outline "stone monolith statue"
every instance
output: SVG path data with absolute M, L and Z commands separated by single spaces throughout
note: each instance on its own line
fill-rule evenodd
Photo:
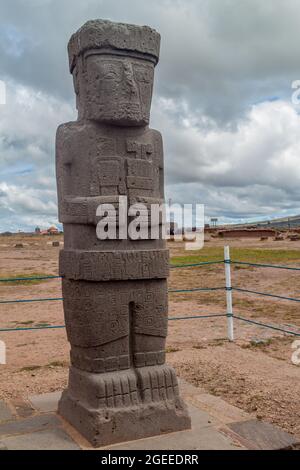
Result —
M 186 408 L 179 395 L 177 379 L 174 370 L 165 363 L 165 343 L 167 332 L 167 302 L 168 252 L 163 239 L 134 239 L 130 238 L 104 239 L 97 238 L 96 227 L 101 218 L 96 215 L 97 207 L 102 204 L 111 204 L 119 214 L 119 196 L 127 197 L 128 205 L 142 203 L 148 206 L 164 200 L 162 139 L 159 132 L 148 127 L 153 84 L 154 68 L 159 58 L 160 34 L 148 27 L 97 20 L 87 22 L 72 36 L 68 45 L 70 69 L 73 76 L 79 120 L 60 125 L 57 132 L 56 147 L 59 218 L 64 227 L 64 248 L 60 253 L 60 273 L 63 277 L 64 312 L 68 339 L 71 345 L 71 362 L 68 388 L 64 391 L 59 404 L 59 413 L 95 446 L 130 440 L 190 428 L 190 420 Z

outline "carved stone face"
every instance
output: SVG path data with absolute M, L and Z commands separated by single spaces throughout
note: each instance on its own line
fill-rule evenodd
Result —
M 86 118 L 95 120 L 110 124 L 126 126 L 142 126 L 149 123 L 150 111 L 153 85 L 154 65 L 150 62 L 145 60 L 126 57 L 121 57 L 110 55 L 93 54 L 85 56 L 85 68 L 86 72 L 85 89 L 85 97 L 83 101 L 84 110 L 84 114 Z

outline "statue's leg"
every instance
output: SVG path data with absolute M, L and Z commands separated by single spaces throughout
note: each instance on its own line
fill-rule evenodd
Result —
M 59 404 L 59 413 L 78 429 L 95 445 L 102 445 L 139 438 L 176 430 L 187 429 L 190 425 L 190 420 L 183 403 L 178 395 L 177 381 L 174 371 L 164 364 L 164 349 L 167 330 L 166 303 L 166 285 L 163 281 L 89 282 L 63 279 L 64 307 L 68 338 L 71 344 L 71 363 L 68 388 L 63 394 Z
M 162 428 L 167 427 L 171 423 L 172 428 L 183 429 L 190 426 L 190 420 L 185 406 L 179 395 L 178 383 L 176 374 L 173 368 L 165 363 L 165 346 L 167 333 L 168 317 L 168 297 L 167 284 L 165 280 L 151 280 L 144 282 L 144 292 L 140 292 L 135 303 L 132 306 L 131 320 L 133 335 L 131 348 L 133 349 L 133 364 L 137 375 L 139 395 L 141 402 L 145 405 L 157 407 L 158 418 L 161 422 Z M 168 411 L 166 414 L 166 421 L 164 421 L 164 415 L 166 408 Z
M 128 294 L 122 287 L 122 282 L 117 286 L 113 283 L 88 282 L 63 279 L 64 310 L 68 338 L 71 344 L 71 363 L 68 387 L 63 393 L 59 406 L 59 413 L 85 435 L 94 445 L 98 445 L 125 440 L 128 430 L 128 417 L 138 405 L 140 401 L 137 385 L 137 377 L 135 371 L 130 367 Z

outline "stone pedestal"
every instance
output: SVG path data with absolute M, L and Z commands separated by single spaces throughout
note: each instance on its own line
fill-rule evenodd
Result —
M 186 407 L 179 396 L 175 371 L 165 364 L 165 344 L 167 333 L 168 298 L 167 285 L 169 259 L 159 220 L 158 236 L 152 237 L 148 208 L 164 202 L 163 151 L 161 133 L 148 127 L 153 83 L 154 68 L 158 60 L 160 40 L 159 34 L 151 28 L 97 20 L 88 22 L 71 37 L 69 44 L 70 71 L 73 75 L 79 120 L 61 125 L 57 130 L 56 155 L 59 218 L 64 227 L 64 248 L 60 253 L 60 273 L 63 277 L 62 283 L 66 329 L 71 348 L 71 363 L 69 384 L 59 403 L 59 413 L 96 446 L 190 428 L 190 422 Z M 132 212 L 121 213 L 125 198 L 127 208 L 138 204 L 143 206 L 140 216 L 144 229 L 137 234 L 123 229 L 133 220 Z M 106 224 L 109 228 L 115 220 L 113 235 L 98 230 Z
M 95 446 L 102 446 L 114 443 L 127 441 L 190 428 L 190 421 L 184 404 L 179 396 L 177 379 L 173 369 L 165 365 L 160 365 L 100 374 L 95 374 L 81 371 L 72 367 L 70 371 L 69 389 L 63 393 L 59 406 L 59 413 L 76 428 Z

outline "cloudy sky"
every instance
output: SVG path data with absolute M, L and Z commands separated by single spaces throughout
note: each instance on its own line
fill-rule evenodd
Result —
M 166 169 L 166 197 L 180 203 L 204 203 L 207 217 L 217 217 L 224 222 L 237 222 L 300 213 L 300 105 L 292 102 L 292 82 L 300 78 L 299 38 L 300 26 L 300 0 L 134 0 L 0 0 L 0 78 L 6 85 L 6 105 L 0 104 L 0 231 L 32 228 L 57 223 L 57 208 L 54 161 L 55 128 L 62 122 L 76 119 L 73 88 L 68 69 L 66 45 L 71 34 L 89 19 L 100 18 L 139 24 L 149 24 L 162 34 L 161 57 L 157 68 L 152 109 L 151 126 L 160 130 L 164 138 Z

